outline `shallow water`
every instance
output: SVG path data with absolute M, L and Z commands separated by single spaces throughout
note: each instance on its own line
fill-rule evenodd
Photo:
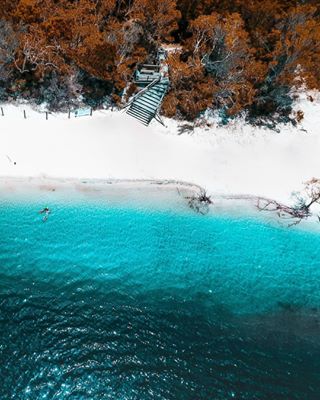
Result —
M 0 399 L 259 399 L 320 399 L 320 234 L 305 230 L 280 228 L 250 218 L 219 216 L 200 216 L 190 212 L 109 205 L 96 202 L 63 202 L 52 194 L 45 197 L 53 211 L 45 224 L 37 212 L 44 202 L 3 200 L 0 207 Z

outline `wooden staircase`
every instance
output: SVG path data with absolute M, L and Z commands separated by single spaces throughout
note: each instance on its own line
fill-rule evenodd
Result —
M 169 82 L 168 78 L 164 78 L 160 76 L 155 79 L 133 97 L 133 99 L 127 104 L 127 108 L 126 113 L 131 116 L 135 118 L 144 125 L 147 127 L 153 118 L 157 118 L 158 114 L 158 110 L 160 109 L 163 99 L 166 93 L 169 86 Z

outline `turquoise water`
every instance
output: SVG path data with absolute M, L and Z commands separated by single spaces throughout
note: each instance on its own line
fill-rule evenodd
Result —
M 1 201 L 0 213 L 0 399 L 271 399 L 320 399 L 320 233 L 296 229 L 284 229 L 246 217 L 202 216 L 190 212 L 176 213 L 171 210 L 102 205 L 97 202 L 63 202 L 53 196 L 46 198 L 53 212 L 45 224 L 37 212 L 44 206 L 43 202 Z

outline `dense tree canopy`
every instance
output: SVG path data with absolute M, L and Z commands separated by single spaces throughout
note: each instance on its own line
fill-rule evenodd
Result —
M 130 84 L 134 70 L 139 63 L 156 63 L 159 49 L 166 47 L 171 89 L 165 99 L 162 112 L 166 115 L 192 120 L 208 109 L 218 110 L 228 117 L 244 112 L 254 121 L 277 116 L 278 120 L 287 120 L 291 110 L 290 106 L 295 90 L 302 87 L 313 89 L 320 89 L 320 3 L 316 0 L 206 0 L 3 0 L 0 12 L 0 96 L 2 100 L 20 98 L 34 99 L 39 102 L 46 101 L 51 108 L 63 108 L 80 101 L 96 105 L 107 99 L 111 102 L 119 104 L 125 100 L 123 96 L 135 90 Z

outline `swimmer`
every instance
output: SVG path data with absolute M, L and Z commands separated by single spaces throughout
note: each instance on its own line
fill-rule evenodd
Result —
M 49 208 L 47 207 L 44 208 L 38 212 L 41 214 L 45 214 L 43 213 L 48 214 L 51 212 Z
M 51 213 L 51 210 L 47 207 L 44 208 L 38 212 L 41 214 L 45 214 L 42 220 L 44 222 L 46 222 L 50 213 Z

